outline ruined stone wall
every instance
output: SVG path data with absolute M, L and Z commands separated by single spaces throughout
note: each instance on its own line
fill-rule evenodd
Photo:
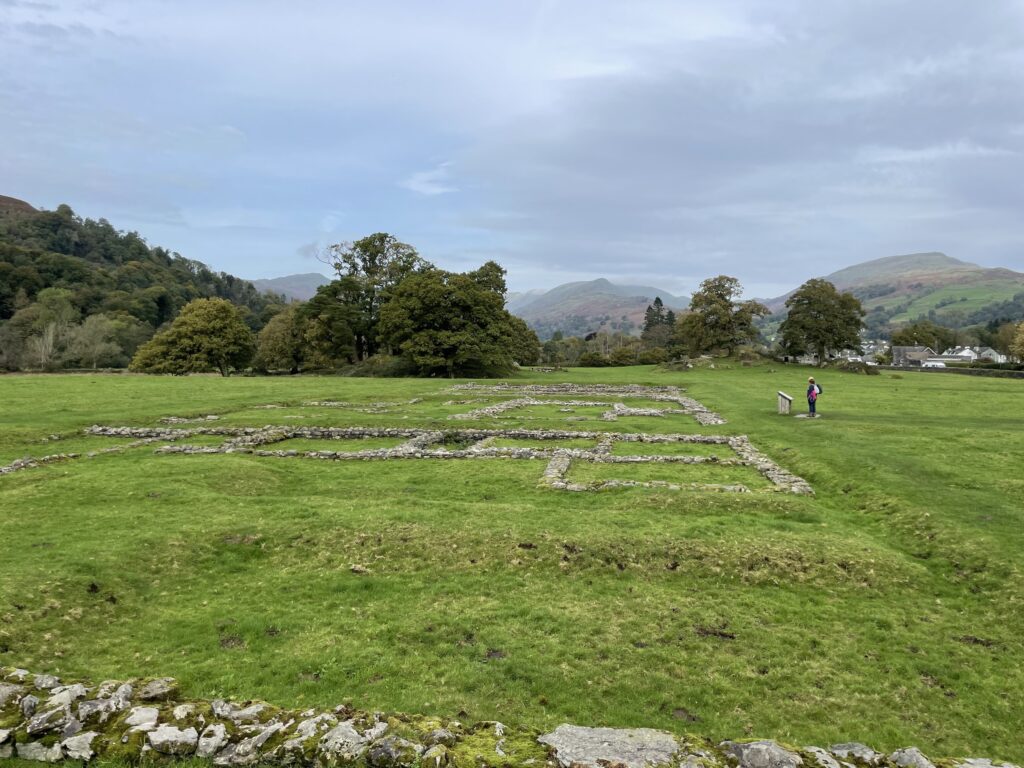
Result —
M 217 766 L 364 766 L 368 768 L 465 768 L 544 766 L 552 768 L 690 768 L 937 768 L 918 748 L 910 747 L 886 755 L 856 742 L 828 747 L 791 747 L 771 741 L 713 741 L 649 729 L 590 728 L 563 724 L 550 733 L 493 722 L 466 723 L 432 717 L 363 712 L 342 705 L 330 710 L 287 710 L 260 701 L 184 700 L 173 678 L 66 683 L 53 676 L 0 666 L 0 758 L 16 757 L 43 762 L 70 760 L 85 762 L 98 758 L 135 762 L 142 759 L 205 758 Z M 978 757 L 942 761 L 943 768 L 1018 768 Z

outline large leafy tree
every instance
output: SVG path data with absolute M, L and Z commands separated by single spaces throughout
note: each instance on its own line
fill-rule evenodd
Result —
M 406 278 L 431 266 L 421 258 L 413 247 L 386 233 L 376 233 L 356 241 L 333 245 L 328 248 L 327 257 L 339 276 L 337 292 L 340 301 L 348 306 L 352 311 L 349 323 L 352 332 L 357 358 L 363 360 L 379 350 L 379 323 L 381 309 L 389 300 L 396 287 Z
M 103 314 L 88 316 L 81 325 L 73 327 L 69 333 L 70 339 L 67 355 L 69 359 L 94 368 L 98 367 L 99 363 L 113 364 L 122 359 L 122 348 L 116 341 L 118 326 L 116 321 Z
M 345 363 L 352 362 L 356 354 L 353 326 L 357 321 L 358 308 L 345 301 L 342 281 L 335 281 L 320 287 L 314 297 L 299 308 L 296 319 L 301 329 L 305 368 L 332 368 Z
M 691 298 L 690 311 L 677 321 L 677 339 L 694 355 L 723 349 L 729 355 L 739 345 L 755 340 L 759 335 L 754 323 L 757 318 L 767 315 L 770 311 L 762 304 L 753 300 L 739 301 L 743 289 L 735 277 L 720 275 L 704 280 Z
M 304 358 L 304 349 L 302 333 L 302 324 L 298 318 L 299 305 L 291 305 L 270 319 L 258 335 L 256 355 L 254 361 L 254 368 L 263 371 L 286 371 L 298 374 Z
M 197 299 L 186 305 L 168 329 L 159 333 L 139 348 L 130 365 L 131 370 L 149 373 L 185 374 L 195 372 L 219 371 L 222 376 L 229 376 L 231 371 L 246 368 L 255 350 L 254 338 L 237 307 L 226 299 Z
M 490 262 L 477 271 L 461 274 L 432 269 L 409 276 L 393 289 L 391 299 L 381 310 L 380 327 L 382 339 L 403 355 L 424 375 L 502 375 L 512 370 L 516 362 L 529 358 L 534 362 L 539 354 L 539 344 L 534 333 L 504 309 L 504 273 L 499 266 Z
M 804 283 L 785 303 L 789 313 L 780 327 L 784 348 L 792 354 L 814 353 L 821 363 L 829 350 L 851 349 L 861 351 L 860 336 L 865 312 L 859 300 L 849 292 L 839 292 L 832 283 L 826 280 L 815 278 Z

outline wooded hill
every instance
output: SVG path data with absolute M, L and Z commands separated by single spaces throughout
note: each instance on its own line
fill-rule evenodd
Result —
M 107 220 L 81 219 L 65 204 L 52 211 L 38 210 L 17 198 L 0 197 L 0 367 L 16 368 L 34 336 L 46 343 L 37 346 L 34 362 L 44 368 L 48 348 L 53 347 L 52 354 L 60 353 L 61 337 L 95 314 L 122 326 L 116 343 L 120 350 L 116 355 L 109 346 L 101 364 L 124 364 L 126 357 L 157 328 L 174 318 L 183 306 L 195 298 L 222 297 L 241 307 L 252 330 L 259 330 L 283 301 L 282 297 L 261 293 L 250 283 L 163 248 L 149 246 L 138 233 L 117 231 Z M 52 344 L 46 341 L 48 333 L 54 337 Z

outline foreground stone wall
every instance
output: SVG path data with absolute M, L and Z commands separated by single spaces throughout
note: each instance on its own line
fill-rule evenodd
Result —
M 263 702 L 181 700 L 176 682 L 169 678 L 99 682 L 64 682 L 53 676 L 0 666 L 0 758 L 13 757 L 45 762 L 106 758 L 134 762 L 142 759 L 200 757 L 218 766 L 365 766 L 369 768 L 485 768 L 489 766 L 546 766 L 552 768 L 830 768 L 936 768 L 936 764 L 913 746 L 886 755 L 858 743 L 796 748 L 769 741 L 712 741 L 648 729 L 590 728 L 563 724 L 549 734 L 490 721 L 466 724 L 454 720 L 363 712 L 342 705 L 330 711 L 281 709 Z M 979 757 L 939 761 L 940 768 L 1018 768 Z

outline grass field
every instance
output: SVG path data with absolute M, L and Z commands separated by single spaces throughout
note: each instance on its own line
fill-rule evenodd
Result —
M 788 419 L 774 414 L 776 389 L 801 393 L 807 369 L 727 366 L 672 374 L 645 367 L 534 375 L 532 380 L 676 385 L 729 420 L 724 427 L 701 427 L 687 416 L 600 421 L 600 411 L 534 407 L 472 422 L 445 419 L 504 398 L 449 390 L 451 382 L 428 380 L 94 376 L 0 376 L 0 460 L 106 447 L 123 441 L 81 435 L 90 424 L 156 425 L 161 416 L 223 415 L 214 425 L 469 427 L 747 434 L 755 446 L 815 487 L 816 497 L 627 489 L 575 494 L 539 486 L 543 460 L 336 462 L 246 455 L 154 455 L 154 445 L 0 476 L 0 663 L 69 677 L 175 676 L 189 695 L 255 697 L 290 706 L 337 704 L 550 726 L 566 721 L 590 725 L 647 726 L 719 737 L 765 736 L 798 744 L 858 740 L 884 750 L 915 744 L 931 756 L 978 754 L 1021 762 L 1024 715 L 1024 382 L 956 376 L 822 374 L 821 420 Z M 708 483 L 715 467 L 668 465 L 657 470 Z M 706 452 L 708 446 L 652 447 L 651 452 Z M 341 407 L 301 406 L 308 401 L 341 401 Z

